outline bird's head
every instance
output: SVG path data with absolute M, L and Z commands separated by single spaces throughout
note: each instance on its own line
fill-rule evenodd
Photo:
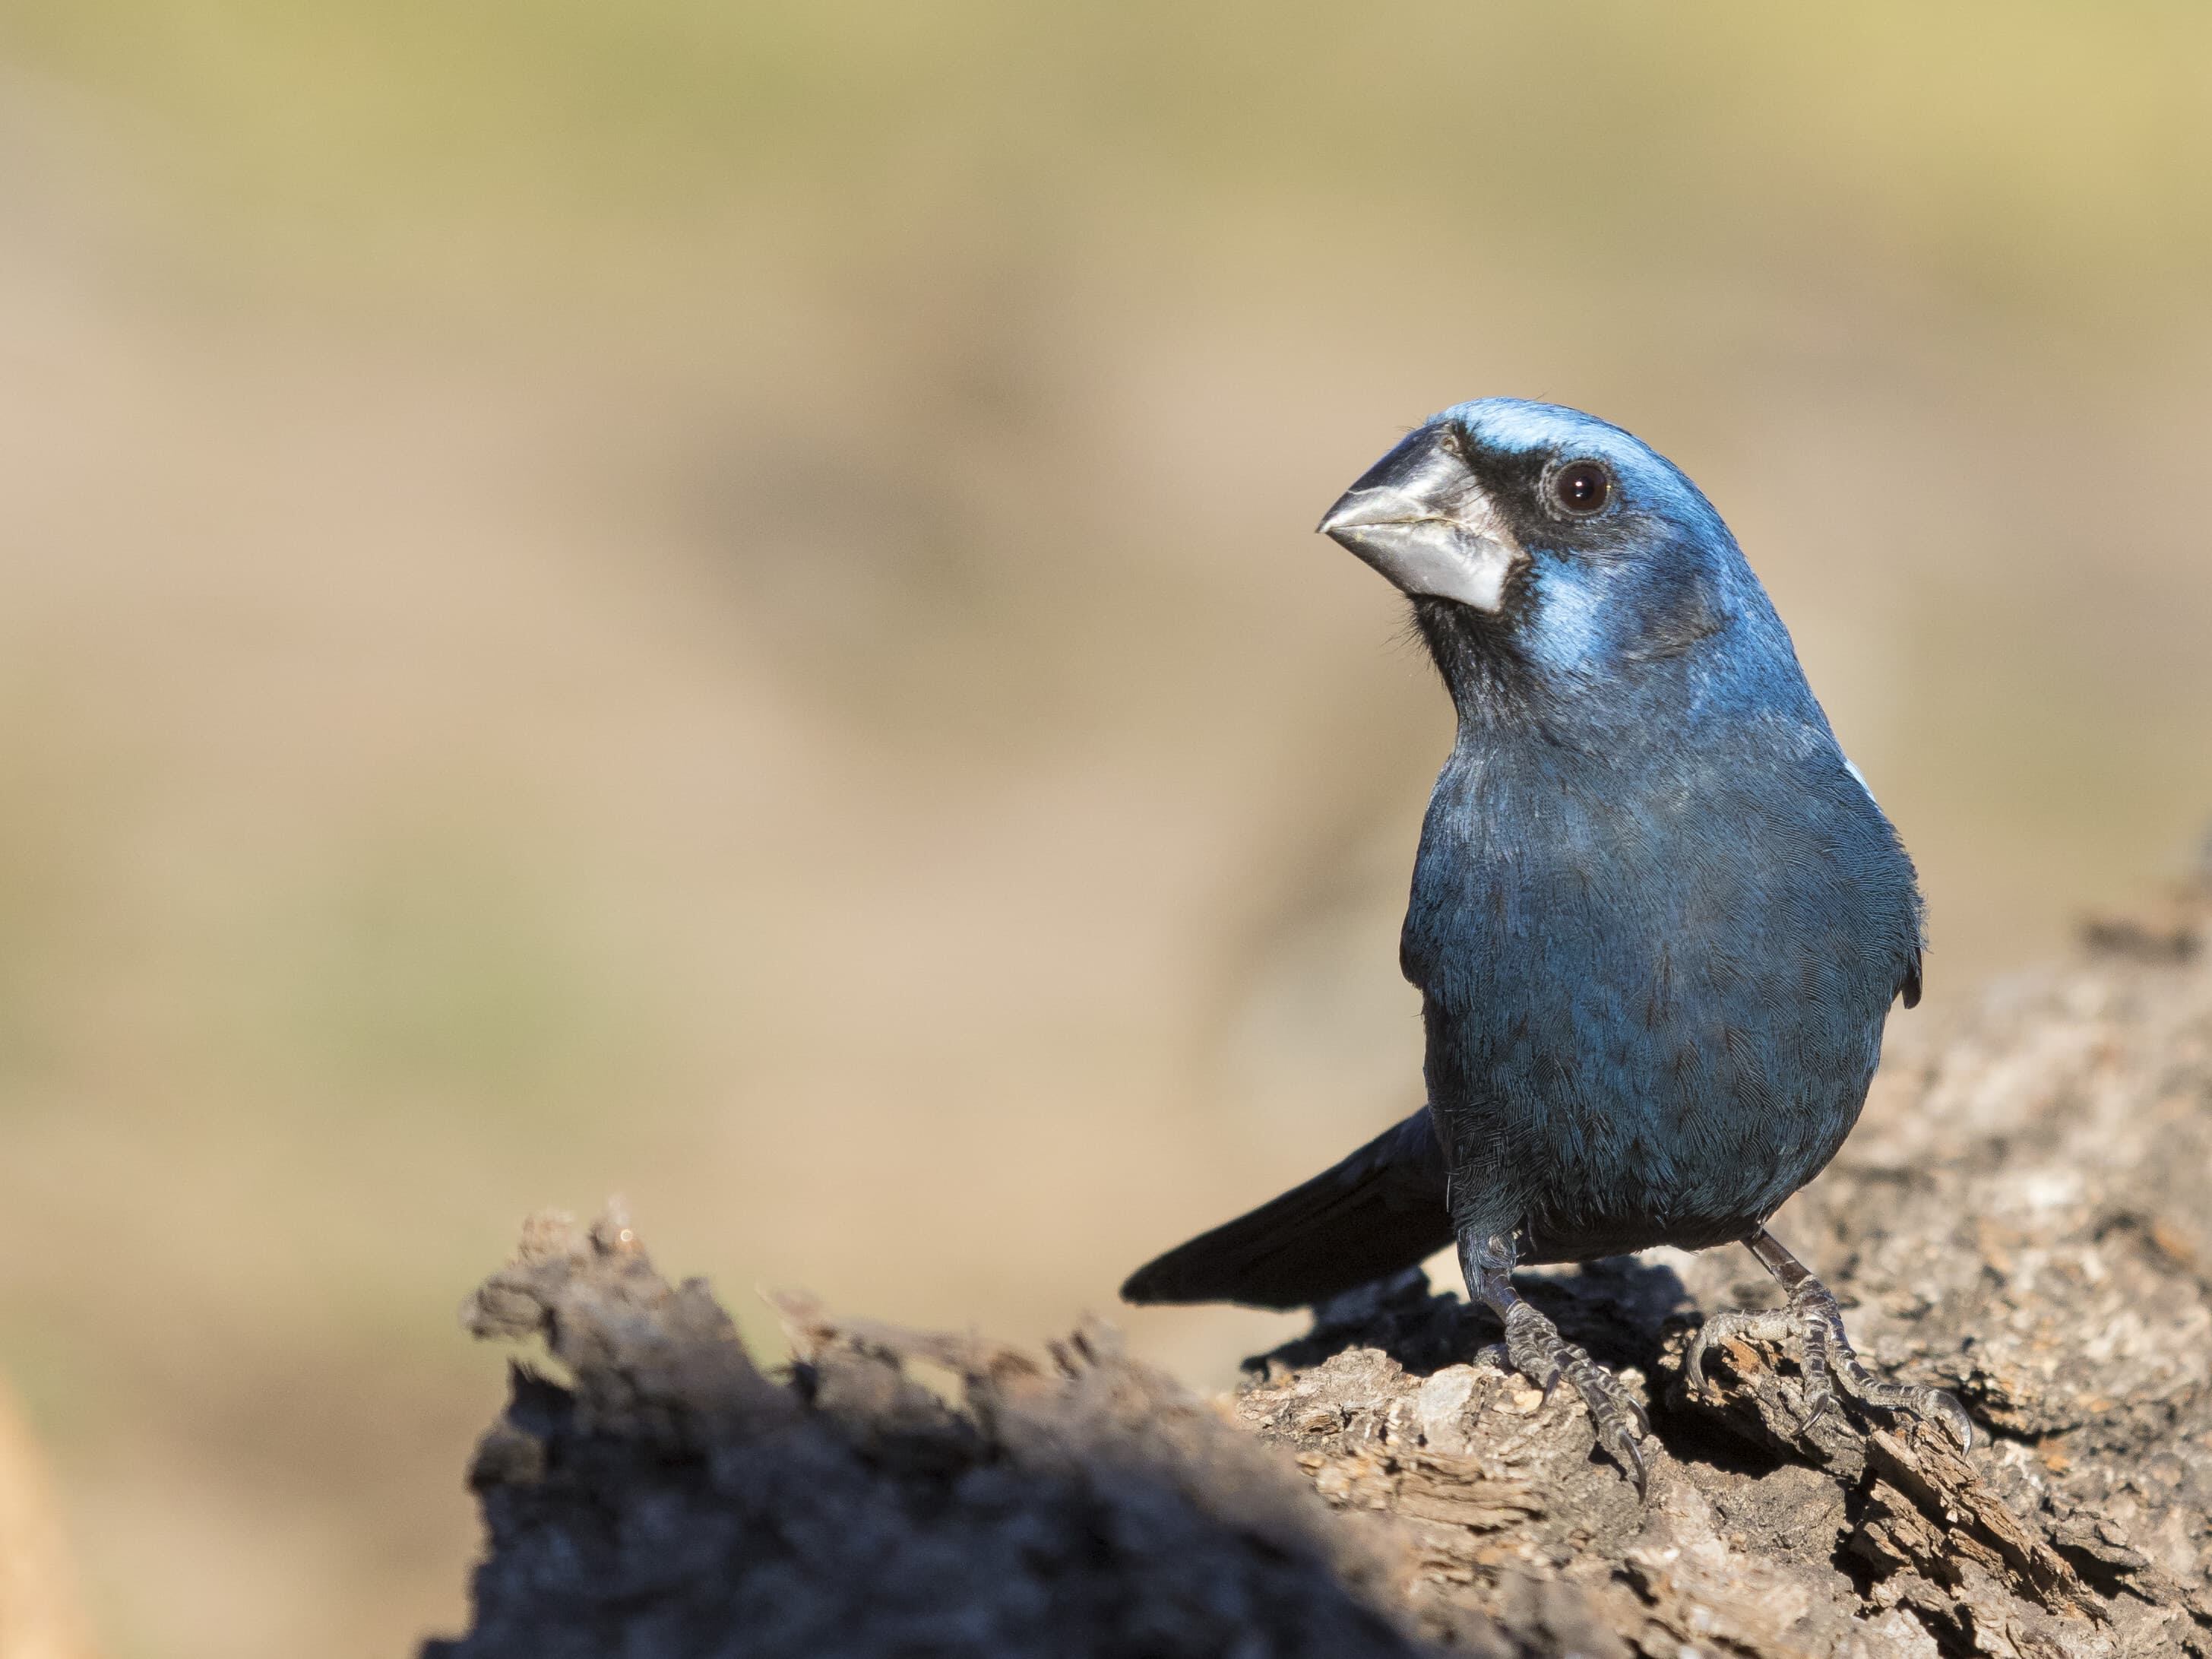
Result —
M 1333 506 L 1318 528 L 1372 566 L 1413 599 L 1421 627 L 1457 696 L 1474 665 L 1566 687 L 1619 679 L 1643 666 L 1680 657 L 1740 623 L 1787 653 L 1787 640 L 1718 514 L 1677 467 L 1628 433 L 1584 413 L 1551 404 L 1497 398 L 1459 404 L 1431 418 L 1390 450 Z

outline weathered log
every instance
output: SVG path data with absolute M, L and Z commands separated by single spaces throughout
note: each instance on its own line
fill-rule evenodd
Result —
M 1842 1297 L 1862 1352 L 1894 1376 L 1953 1389 L 1987 1437 L 1966 1455 L 1936 1430 L 1832 1412 L 1809 1429 L 1793 1357 L 1745 1340 L 1717 1345 L 1703 1395 L 1685 1386 L 1682 1356 L 1702 1312 L 1773 1300 L 1747 1255 L 1664 1254 L 1523 1277 L 1528 1295 L 1644 1395 L 1656 1425 L 1649 1501 L 1595 1451 L 1587 1416 L 1504 1370 L 1489 1316 L 1412 1274 L 1322 1310 L 1312 1333 L 1256 1361 L 1237 1394 L 1210 1408 L 1089 1325 L 1047 1353 L 837 1317 L 800 1297 L 781 1302 L 793 1359 L 781 1379 L 759 1370 L 702 1283 L 663 1281 L 618 1215 L 588 1231 L 543 1218 L 467 1310 L 479 1335 L 543 1339 L 550 1366 L 517 1365 L 512 1401 L 472 1467 L 489 1534 L 469 1634 L 428 1644 L 425 1659 L 826 1655 L 1369 1655 L 1438 1650 L 1603 1656 L 2212 1656 L 2212 981 L 2202 893 L 2153 922 L 2100 923 L 2078 961 L 1998 986 L 1948 1039 L 1894 1054 L 1844 1157 L 1777 1224 Z

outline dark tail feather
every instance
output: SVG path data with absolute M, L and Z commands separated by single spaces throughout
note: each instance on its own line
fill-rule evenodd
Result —
M 1183 1243 L 1138 1270 L 1121 1289 L 1124 1300 L 1136 1304 L 1227 1302 L 1279 1310 L 1307 1306 L 1417 1264 L 1452 1241 L 1443 1156 L 1425 1107 L 1325 1172 L 1240 1218 Z

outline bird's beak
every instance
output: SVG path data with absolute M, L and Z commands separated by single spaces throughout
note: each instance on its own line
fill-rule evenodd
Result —
M 1527 556 L 1453 445 L 1437 426 L 1427 426 L 1411 433 L 1352 485 L 1326 514 L 1317 528 L 1374 568 L 1404 592 L 1453 600 L 1490 613 L 1500 610 L 1508 576 Z

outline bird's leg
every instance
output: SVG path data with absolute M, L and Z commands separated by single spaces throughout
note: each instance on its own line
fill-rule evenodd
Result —
M 1550 1320 L 1518 1297 L 1510 1282 L 1515 1257 L 1510 1237 L 1469 1235 L 1461 1238 L 1462 1263 L 1470 1293 L 1499 1316 L 1504 1327 L 1506 1352 L 1515 1370 L 1542 1387 L 1547 1404 L 1562 1380 L 1571 1382 L 1591 1415 L 1598 1442 L 1634 1480 L 1640 1496 L 1645 1490 L 1648 1478 L 1638 1443 L 1650 1432 L 1644 1410 L 1614 1378 L 1581 1347 L 1565 1340 Z
M 1695 1391 L 1706 1392 L 1703 1358 L 1711 1341 L 1737 1336 L 1783 1340 L 1797 1337 L 1808 1412 L 1802 1428 L 1810 1429 L 1834 1403 L 1836 1382 L 1849 1397 L 1865 1407 L 1887 1413 L 1905 1413 L 1938 1422 L 1966 1449 L 1972 1445 L 1972 1421 L 1952 1395 L 1933 1388 L 1893 1382 L 1876 1377 L 1861 1360 L 1845 1333 L 1839 1307 L 1832 1293 L 1763 1227 L 1745 1241 L 1747 1247 L 1784 1288 L 1789 1300 L 1784 1310 L 1754 1312 L 1725 1312 L 1708 1316 L 1692 1340 L 1686 1357 L 1686 1370 Z

